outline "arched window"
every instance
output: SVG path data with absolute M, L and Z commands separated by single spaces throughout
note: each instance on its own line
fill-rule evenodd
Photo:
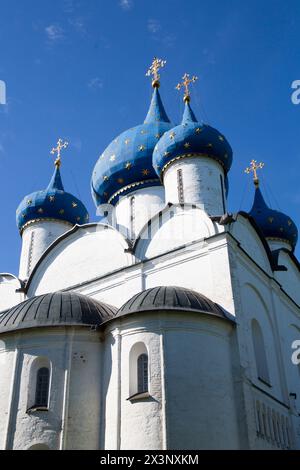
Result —
M 147 354 L 142 354 L 138 357 L 137 364 L 137 380 L 138 388 L 137 393 L 143 393 L 148 391 L 148 358 Z
M 149 354 L 145 343 L 141 342 L 136 342 L 132 347 L 129 354 L 129 397 L 134 397 L 143 394 L 147 394 L 151 387 L 149 360 Z
M 252 337 L 255 357 L 257 374 L 258 379 L 269 385 L 270 385 L 270 381 L 268 367 L 266 354 L 263 335 L 261 328 L 259 324 L 256 320 L 252 320 Z
M 38 407 L 48 407 L 49 385 L 50 373 L 49 368 L 45 367 L 41 367 L 43 368 L 38 369 L 37 374 L 36 385 L 35 402 L 35 406 Z

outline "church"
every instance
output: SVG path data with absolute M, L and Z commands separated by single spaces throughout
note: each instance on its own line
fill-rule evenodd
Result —
M 0 449 L 26 450 L 227 449 L 300 449 L 300 366 L 292 361 L 292 344 L 300 338 L 300 265 L 294 253 L 299 233 L 291 216 L 269 207 L 259 183 L 259 171 L 263 165 L 253 160 L 245 172 L 253 174 L 253 204 L 251 210 L 232 213 L 227 205 L 233 150 L 222 132 L 198 120 L 192 108 L 189 84 L 197 79 L 186 74 L 177 88 L 184 91 L 184 112 L 180 124 L 171 123 L 160 96 L 160 70 L 166 62 L 155 58 L 147 74 L 152 78 L 153 96 L 144 122 L 120 134 L 101 153 L 91 176 L 91 190 L 100 222 L 91 223 L 84 203 L 64 189 L 61 167 L 61 154 L 68 144 L 60 139 L 52 152 L 56 156 L 54 172 L 47 187 L 24 197 L 17 210 L 16 219 L 22 242 L 19 274 L 0 273 Z

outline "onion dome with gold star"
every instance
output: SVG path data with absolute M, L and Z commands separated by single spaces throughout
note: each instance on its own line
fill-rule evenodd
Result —
M 298 238 L 298 228 L 289 216 L 277 210 L 271 209 L 266 203 L 259 186 L 259 180 L 257 176 L 257 169 L 262 168 L 263 164 L 261 163 L 257 164 L 256 160 L 252 160 L 250 166 L 245 171 L 248 173 L 253 172 L 254 176 L 255 192 L 254 201 L 251 209 L 249 213 L 253 218 L 261 230 L 264 236 L 268 240 L 273 240 L 287 242 L 294 251 Z
M 178 84 L 176 88 L 179 89 L 183 86 L 185 87 L 185 93 L 184 97 L 185 107 L 183 117 L 181 124 L 173 128 L 162 137 L 157 144 L 154 150 L 153 157 L 153 165 L 158 175 L 162 180 L 164 171 L 172 162 L 183 158 L 200 157 L 209 157 L 217 161 L 224 168 L 225 176 L 230 169 L 232 162 L 232 150 L 230 145 L 224 136 L 216 129 L 208 125 L 199 123 L 190 105 L 190 94 L 188 88 L 189 83 L 194 81 L 198 78 L 193 76 L 190 80 L 188 73 L 183 76 L 184 80 L 182 84 Z
M 97 206 L 107 203 L 116 204 L 120 197 L 138 189 L 147 187 L 161 185 L 152 165 L 152 156 L 154 147 L 163 134 L 172 128 L 172 126 L 164 108 L 159 92 L 159 78 L 158 69 L 164 66 L 165 62 L 155 58 L 147 74 L 155 76 L 152 83 L 154 89 L 149 110 L 143 124 L 137 126 L 125 131 L 112 141 L 112 142 L 104 151 L 99 158 L 94 168 L 91 180 L 91 188 L 94 201 Z
M 30 194 L 25 197 L 20 204 L 17 210 L 16 217 L 17 225 L 21 234 L 28 224 L 42 220 L 58 220 L 67 222 L 73 225 L 87 223 L 89 220 L 89 215 L 87 210 L 82 202 L 70 193 L 65 192 L 60 173 L 60 153 L 61 149 L 66 147 L 67 143 L 63 143 L 61 139 L 58 142 L 58 147 L 52 150 L 52 153 L 57 152 L 57 157 L 55 163 L 55 170 L 53 175 L 47 188 Z

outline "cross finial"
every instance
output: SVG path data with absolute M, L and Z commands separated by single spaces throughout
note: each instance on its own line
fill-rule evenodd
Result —
M 183 98 L 185 102 L 189 102 L 190 100 L 189 84 L 196 82 L 198 79 L 197 75 L 190 78 L 190 75 L 186 73 L 185 73 L 183 77 L 182 76 L 183 82 L 177 84 L 176 89 L 179 90 L 183 87 L 184 87 L 184 98 Z
M 151 65 L 146 74 L 146 76 L 150 76 L 153 75 L 152 82 L 153 89 L 154 88 L 159 88 L 160 84 L 159 80 L 160 78 L 159 70 L 165 66 L 166 62 L 165 60 L 160 59 L 156 57 L 154 57 L 154 58 Z
M 67 141 L 64 141 L 60 138 L 59 138 L 57 143 L 57 147 L 52 148 L 52 149 L 50 153 L 54 155 L 57 154 L 57 156 L 55 160 L 55 165 L 58 169 L 60 167 L 61 163 L 61 150 L 67 148 L 69 144 Z
M 259 179 L 257 175 L 257 171 L 258 169 L 262 169 L 264 167 L 264 163 L 263 162 L 257 163 L 257 161 L 253 159 L 252 159 L 250 163 L 250 166 L 245 169 L 245 173 L 250 174 L 252 171 L 253 173 L 253 178 L 255 186 L 257 186 L 258 188 L 259 183 Z

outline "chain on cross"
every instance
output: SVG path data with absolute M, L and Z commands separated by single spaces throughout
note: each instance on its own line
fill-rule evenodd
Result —
M 55 161 L 55 165 L 58 169 L 60 167 L 61 163 L 61 153 L 62 149 L 66 149 L 68 147 L 69 143 L 66 141 L 64 141 L 60 138 L 57 143 L 57 147 L 52 148 L 51 152 L 50 153 L 54 155 L 57 154 Z
M 192 76 L 190 79 L 190 75 L 186 73 L 185 73 L 183 77 L 182 76 L 183 82 L 177 84 L 176 89 L 179 90 L 184 87 L 184 98 L 183 98 L 185 102 L 189 102 L 190 100 L 190 96 L 189 85 L 192 83 L 196 82 L 197 79 L 198 81 L 198 77 L 196 76 Z
M 249 174 L 252 173 L 253 173 L 253 178 L 255 185 L 259 186 L 258 185 L 259 183 L 259 179 L 257 174 L 257 170 L 261 169 L 264 167 L 264 163 L 263 162 L 257 163 L 257 161 L 253 159 L 252 159 L 250 163 L 250 166 L 245 169 L 245 173 Z
M 151 65 L 146 74 L 146 76 L 153 76 L 152 81 L 152 85 L 154 88 L 158 88 L 160 86 L 160 82 L 159 81 L 160 77 L 159 70 L 165 66 L 166 62 L 166 61 L 155 57 L 153 60 Z

